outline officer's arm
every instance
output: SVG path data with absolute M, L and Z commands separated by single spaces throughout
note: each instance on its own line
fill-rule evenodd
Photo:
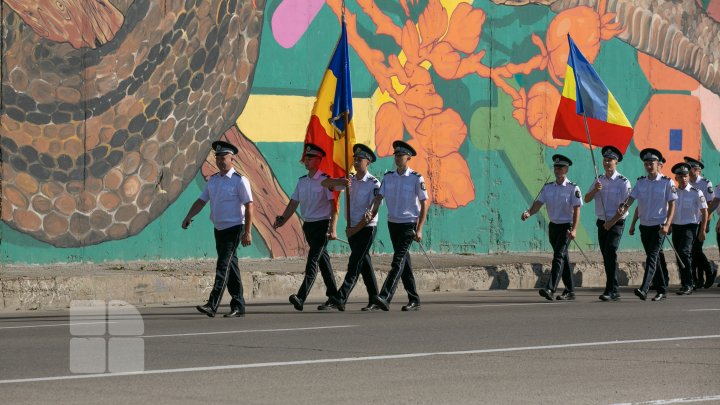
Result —
M 700 213 L 701 211 L 701 220 L 699 229 L 697 234 L 698 238 L 701 242 L 705 240 L 705 236 L 708 223 L 708 209 L 704 208 L 701 208 Z
M 337 191 L 341 190 L 346 187 L 348 187 L 350 183 L 350 179 L 346 178 L 325 178 L 321 183 L 322 186 L 329 189 Z
M 186 230 L 192 221 L 192 218 L 196 215 L 203 209 L 207 202 L 201 199 L 197 199 L 190 208 L 187 214 L 182 223 L 182 228 Z
M 541 207 L 542 207 L 543 203 L 537 200 L 535 200 L 530 208 L 523 213 L 528 215 L 527 216 L 523 215 L 524 216 L 523 220 L 524 220 L 538 212 Z
M 570 235 L 570 239 L 574 239 L 576 235 L 576 229 L 579 223 L 580 217 L 580 205 L 573 207 L 573 217 L 571 227 L 569 231 L 568 231 Z
M 242 236 L 241 242 L 243 246 L 247 246 L 251 245 L 252 241 L 252 231 L 254 211 L 254 205 L 252 201 L 245 204 L 245 217 L 244 232 Z
M 276 221 L 273 227 L 276 229 L 284 225 L 295 212 L 299 204 L 299 201 L 291 199 L 288 204 L 283 214 L 275 219 Z
M 366 214 L 366 219 L 369 215 L 370 219 L 372 219 L 378 214 L 379 208 L 384 197 L 380 194 L 379 194 L 374 197 L 374 198 Z
M 338 206 L 334 202 L 331 202 L 331 215 L 328 233 L 330 237 L 331 240 L 337 239 L 336 228 L 337 223 L 338 219 Z
M 720 198 L 714 198 L 710 203 L 708 206 L 708 216 L 711 216 L 712 214 L 717 208 L 720 202 Z
M 419 243 L 422 239 L 422 234 L 423 226 L 425 222 L 428 208 L 427 204 L 427 200 L 420 200 L 420 211 L 417 223 L 416 234 L 415 238 Z
M 599 179 L 596 179 L 591 189 L 585 194 L 583 199 L 584 203 L 588 203 L 593 200 L 595 195 L 602 187 L 601 183 L 600 183 Z
M 673 199 L 672 201 L 668 201 L 668 212 L 666 222 L 663 227 L 664 233 L 668 235 L 671 226 L 675 211 L 675 202 Z

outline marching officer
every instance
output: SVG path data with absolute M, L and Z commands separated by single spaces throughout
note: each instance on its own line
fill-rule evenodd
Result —
M 376 215 L 369 219 L 365 219 L 365 213 L 370 209 L 374 199 L 378 194 L 380 187 L 380 181 L 367 170 L 370 164 L 376 161 L 376 156 L 370 148 L 363 144 L 354 144 L 353 149 L 353 165 L 355 173 L 350 180 L 344 178 L 338 179 L 326 179 L 322 181 L 323 186 L 336 189 L 349 186 L 350 204 L 350 220 L 346 232 L 351 251 L 348 264 L 348 269 L 343 283 L 335 296 L 331 296 L 326 304 L 321 305 L 318 309 L 325 310 L 337 309 L 343 312 L 349 295 L 355 286 L 360 273 L 368 293 L 369 304 L 361 310 L 369 310 L 372 298 L 378 294 L 378 287 L 372 264 L 370 252 L 376 233 L 378 219 Z
M 212 142 L 217 167 L 220 171 L 210 177 L 201 195 L 190 208 L 182 223 L 182 228 L 187 229 L 195 215 L 201 211 L 208 201 L 210 202 L 210 218 L 214 225 L 214 234 L 217 254 L 216 273 L 213 288 L 206 304 L 195 308 L 210 317 L 215 316 L 226 287 L 231 297 L 231 311 L 223 317 L 242 317 L 245 313 L 245 303 L 236 250 L 240 243 L 244 246 L 250 246 L 253 214 L 253 199 L 250 185 L 248 180 L 235 171 L 232 161 L 238 150 L 234 145 L 223 141 Z
M 598 229 L 598 237 L 599 245 L 603 258 L 606 277 L 606 286 L 599 299 L 603 301 L 615 301 L 620 299 L 617 276 L 618 271 L 617 252 L 624 228 L 626 214 L 613 223 L 609 220 L 614 218 L 618 206 L 628 198 L 631 187 L 629 180 L 617 172 L 617 164 L 623 160 L 623 156 L 619 149 L 613 146 L 604 146 L 601 151 L 603 158 L 603 166 L 605 173 L 600 175 L 598 179 L 588 191 L 584 197 L 585 204 L 595 199 L 595 210 L 597 218 L 596 225 Z
M 296 208 L 300 207 L 300 214 L 304 221 L 303 226 L 303 231 L 310 248 L 307 259 L 303 281 L 297 293 L 289 296 L 289 300 L 296 310 L 302 311 L 308 295 L 314 283 L 319 266 L 326 289 L 326 296 L 331 297 L 337 294 L 337 289 L 332 267 L 326 248 L 329 239 L 336 239 L 335 231 L 337 219 L 337 212 L 333 193 L 326 187 L 322 187 L 322 181 L 330 177 L 319 169 L 322 160 L 326 155 L 325 151 L 316 145 L 307 142 L 304 146 L 303 163 L 309 173 L 301 177 L 283 214 L 277 217 L 274 226 L 275 230 L 284 225 L 295 212 Z
M 696 238 L 700 240 L 700 245 L 705 240 L 707 221 L 707 203 L 702 191 L 693 186 L 689 183 L 691 167 L 688 163 L 678 163 L 672 168 L 677 184 L 677 192 L 678 196 L 672 228 L 672 240 L 682 265 L 680 265 L 681 290 L 677 291 L 677 295 L 690 295 L 693 290 L 693 268 L 695 257 L 692 253 Z
M 713 269 L 703 250 L 704 238 L 702 241 L 699 237 L 694 239 L 692 250 L 692 270 L 694 285 L 695 289 L 703 287 L 708 288 L 712 285 L 718 271 Z M 690 179 L 690 185 L 694 187 L 702 192 L 708 205 L 714 198 L 714 191 L 712 183 L 707 179 L 701 176 L 704 165 L 701 160 L 685 156 L 684 160 L 690 167 L 689 177 Z M 706 234 L 709 230 L 705 228 L 700 230 Z
M 638 180 L 627 201 L 619 205 L 614 221 L 625 215 L 634 201 L 638 200 L 638 210 L 641 238 L 646 254 L 646 266 L 643 281 L 641 287 L 634 290 L 635 295 L 645 301 L 651 283 L 659 266 L 659 256 L 665 237 L 669 233 L 675 209 L 675 200 L 677 200 L 677 191 L 670 178 L 659 174 L 659 166 L 664 157 L 657 149 L 647 148 L 640 151 L 640 156 L 643 161 L 647 176 L 641 176 Z M 666 298 L 667 283 L 664 277 L 660 277 L 657 295 L 652 300 L 658 301 Z
M 379 309 L 387 312 L 398 284 L 401 279 L 408 295 L 409 303 L 402 307 L 402 311 L 415 311 L 420 309 L 420 299 L 416 289 L 415 280 L 412 271 L 409 249 L 413 240 L 422 243 L 422 233 L 428 207 L 426 203 L 428 196 L 424 180 L 421 174 L 414 171 L 408 166 L 411 157 L 416 156 L 416 151 L 408 144 L 400 140 L 393 142 L 395 170 L 386 172 L 377 195 L 374 199 L 371 208 L 366 214 L 366 220 L 376 216 L 382 200 L 386 200 L 388 212 L 388 227 L 394 251 L 390 271 L 379 294 L 372 299 L 373 304 L 367 309 L 371 311 Z
M 555 181 L 545 184 L 537 198 L 529 209 L 522 213 L 520 220 L 524 221 L 537 212 L 545 204 L 550 221 L 549 226 L 549 241 L 553 248 L 553 257 L 551 271 L 551 276 L 546 287 L 539 290 L 539 294 L 549 300 L 553 300 L 553 294 L 557 288 L 562 274 L 562 278 L 565 288 L 562 294 L 557 296 L 556 300 L 575 300 L 573 283 L 568 254 L 568 247 L 571 241 L 575 238 L 580 216 L 580 208 L 583 204 L 579 187 L 567 179 L 567 174 L 572 161 L 565 156 L 558 154 L 552 156 Z

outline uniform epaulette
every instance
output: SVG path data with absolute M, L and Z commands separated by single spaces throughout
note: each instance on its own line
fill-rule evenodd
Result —
M 394 171 L 386 171 L 384 174 L 384 176 L 390 174 L 394 173 L 392 172 Z
M 577 186 L 577 184 L 573 182 L 569 182 L 570 185 Z
M 376 183 L 380 182 L 379 181 L 377 178 L 371 175 L 368 175 L 369 179 Z
M 411 175 L 412 174 L 418 177 L 421 177 L 421 174 L 415 171 L 411 171 Z
M 304 175 L 300 177 L 298 178 L 300 179 L 308 177 L 306 176 L 308 175 Z
M 545 183 L 545 185 L 549 185 L 555 182 L 553 181 Z
M 240 173 L 236 172 L 234 172 L 233 175 L 237 175 L 238 177 L 242 178 L 242 175 Z
M 690 186 L 690 189 L 694 191 L 699 192 L 700 190 L 694 187 L 695 186 Z
M 211 175 L 209 176 L 212 177 L 222 174 L 219 172 L 217 172 Z
M 671 179 L 667 176 L 663 175 L 662 174 L 661 178 L 669 180 Z
M 622 180 L 627 180 L 627 178 L 622 175 L 619 175 L 618 178 Z
M 647 177 L 645 176 L 641 176 L 636 179 L 638 180 L 644 179 Z
M 321 173 L 321 176 L 328 178 L 330 177 L 329 175 L 325 173 Z

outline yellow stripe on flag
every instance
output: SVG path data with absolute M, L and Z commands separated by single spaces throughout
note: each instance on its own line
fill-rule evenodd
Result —
M 567 65 L 564 82 L 564 88 L 563 86 L 562 96 L 572 100 L 577 101 L 576 96 L 576 85 L 574 72 L 573 68 L 569 65 Z
M 631 125 L 612 93 L 608 92 L 608 111 L 607 122 L 614 124 L 623 126 L 627 127 L 631 127 Z

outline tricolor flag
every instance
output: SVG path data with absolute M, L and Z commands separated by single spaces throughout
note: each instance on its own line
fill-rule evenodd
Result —
M 345 177 L 346 158 L 349 164 L 349 149 L 355 144 L 355 135 L 353 123 L 352 91 L 351 87 L 347 35 L 344 18 L 342 24 L 342 31 L 329 65 L 320 85 L 312 112 L 305 139 L 305 143 L 312 143 L 322 148 L 328 155 L 323 159 L 320 169 L 332 177 Z M 348 117 L 348 128 L 345 132 L 345 119 L 344 115 L 347 111 Z M 345 136 L 347 137 L 347 151 Z
M 553 138 L 563 139 L 587 143 L 588 139 L 582 116 L 583 112 L 587 118 L 588 128 L 593 146 L 613 145 L 625 153 L 633 135 L 633 129 L 620 106 L 591 65 L 576 46 L 568 33 L 568 39 L 570 48 L 563 90 L 553 129 Z

